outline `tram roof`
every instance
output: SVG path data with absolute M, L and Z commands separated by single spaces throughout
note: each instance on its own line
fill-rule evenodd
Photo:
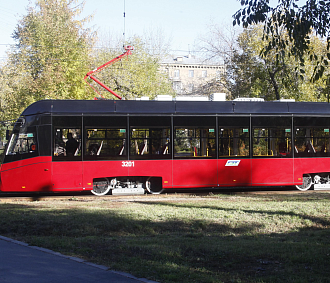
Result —
M 45 114 L 49 113 L 61 115 L 80 115 L 84 114 L 89 115 L 116 114 L 194 114 L 198 115 L 207 114 L 239 114 L 244 115 L 253 114 L 257 115 L 268 114 L 281 114 L 285 115 L 292 114 L 325 115 L 330 115 L 330 104 L 323 102 L 254 102 L 232 101 L 147 101 L 125 100 L 42 100 L 32 104 L 25 109 L 22 115 Z

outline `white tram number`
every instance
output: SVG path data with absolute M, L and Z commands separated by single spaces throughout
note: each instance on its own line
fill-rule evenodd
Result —
M 134 167 L 134 161 L 122 161 L 122 167 Z

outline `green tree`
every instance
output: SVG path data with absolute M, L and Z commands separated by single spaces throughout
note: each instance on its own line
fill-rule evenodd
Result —
M 235 37 L 224 37 L 223 27 L 218 27 L 212 26 L 208 38 L 213 40 L 204 40 L 203 50 L 206 51 L 208 58 L 224 58 L 226 66 L 226 71 L 223 82 L 226 88 L 231 94 L 231 98 L 242 97 L 261 97 L 267 100 L 278 100 L 282 98 L 299 100 L 304 101 L 313 101 L 322 100 L 327 97 L 326 76 L 316 82 L 312 82 L 308 79 L 312 74 L 314 69 L 314 65 L 306 60 L 306 64 L 303 66 L 292 56 L 287 55 L 280 58 L 276 50 L 271 50 L 266 54 L 260 55 L 261 51 L 268 45 L 268 41 L 263 40 L 263 29 L 262 25 L 251 25 L 245 29 Z M 315 36 L 311 36 L 311 40 L 310 49 L 320 57 L 326 53 L 326 46 L 322 40 Z M 283 39 L 288 36 L 284 30 L 281 35 Z
M 264 38 L 269 44 L 263 49 L 262 53 L 266 55 L 270 52 L 277 52 L 277 64 L 286 56 L 293 56 L 299 59 L 301 65 L 304 65 L 307 59 L 315 64 L 312 75 L 312 80 L 317 81 L 324 73 L 330 59 L 330 0 L 309 0 L 305 1 L 291 0 L 279 0 L 277 5 L 273 7 L 269 4 L 270 0 L 257 0 L 253 1 L 247 0 L 241 0 L 241 4 L 245 7 L 235 13 L 233 25 L 242 24 L 245 28 L 253 24 L 264 23 Z M 313 32 L 325 42 L 327 53 L 318 57 L 311 48 L 311 35 Z M 282 35 L 284 30 L 288 36 L 284 38 Z
M 9 52 L 7 62 L 2 68 L 1 79 L 6 80 L 6 88 L 1 89 L 4 110 L 8 118 L 16 116 L 29 104 L 35 101 L 43 99 L 82 99 L 92 97 L 92 93 L 86 86 L 83 79 L 90 66 L 90 52 L 94 42 L 93 38 L 94 34 L 83 28 L 84 24 L 88 19 L 76 20 L 83 8 L 83 3 L 78 5 L 76 0 L 37 0 L 35 6 L 28 7 L 27 13 L 19 22 L 12 36 L 18 44 Z
M 135 37 L 130 41 L 130 45 L 134 46 L 132 54 L 118 62 L 115 63 L 97 74 L 96 77 L 107 86 L 125 99 L 132 99 L 147 96 L 152 99 L 159 95 L 166 94 L 175 95 L 171 84 L 165 73 L 160 72 L 160 61 L 161 57 L 149 53 L 155 51 L 146 47 L 146 42 L 139 37 Z M 94 57 L 94 67 L 98 67 L 116 57 L 122 52 L 122 48 L 119 42 L 116 47 L 110 46 L 103 48 L 96 53 Z M 102 95 L 107 98 L 114 98 L 112 94 L 93 84 Z
M 245 88 L 250 90 L 250 96 L 261 96 L 268 100 L 279 100 L 283 95 L 282 93 L 283 87 L 290 87 L 291 92 L 295 92 L 297 88 L 297 77 L 296 68 L 294 67 L 295 61 L 288 57 L 284 57 L 281 61 L 276 64 L 277 57 L 277 53 L 271 50 L 266 56 L 260 56 L 261 50 L 267 45 L 267 41 L 262 41 L 262 28 L 259 24 L 245 29 L 238 37 L 238 42 L 241 49 L 242 50 L 236 59 L 238 64 L 242 64 L 239 68 L 241 73 L 245 74 L 243 78 L 248 77 L 249 79 L 241 84 L 248 84 Z
M 262 40 L 263 35 L 262 27 L 258 25 L 248 27 L 239 35 L 238 40 L 240 51 L 236 52 L 233 61 L 233 67 L 236 77 L 230 80 L 235 82 L 238 89 L 238 93 L 254 97 L 262 97 L 268 100 L 278 100 L 282 98 L 304 101 L 313 101 L 322 100 L 321 91 L 325 86 L 323 80 L 315 81 L 305 80 L 312 75 L 314 67 L 312 63 L 307 63 L 303 67 L 294 57 L 287 55 L 280 58 L 276 50 L 271 50 L 266 54 L 260 56 L 261 51 L 268 45 L 268 41 Z M 324 43 L 315 36 L 311 36 L 310 50 L 315 54 L 321 57 L 325 50 Z M 286 39 L 287 33 L 283 31 L 282 37 Z

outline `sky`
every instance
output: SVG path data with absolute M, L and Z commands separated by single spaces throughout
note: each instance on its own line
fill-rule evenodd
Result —
M 170 39 L 172 54 L 180 53 L 180 54 L 191 51 L 197 38 L 206 33 L 210 24 L 229 25 L 233 22 L 232 16 L 240 7 L 240 1 L 234 0 L 124 0 L 85 0 L 85 7 L 81 16 L 94 15 L 93 20 L 88 24 L 98 31 L 98 35 L 110 34 L 108 33 L 122 35 L 125 30 L 125 39 L 135 35 L 141 35 L 147 30 L 161 30 L 165 38 Z M 5 52 L 11 44 L 15 43 L 11 37 L 19 19 L 28 13 L 26 8 L 30 2 L 34 4 L 36 0 L 15 0 L 7 1 L 1 0 L 0 5 L 0 60 L 5 59 Z M 124 10 L 125 12 L 125 21 L 124 18 Z

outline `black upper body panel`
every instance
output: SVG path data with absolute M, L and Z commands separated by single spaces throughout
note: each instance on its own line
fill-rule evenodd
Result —
M 252 102 L 230 101 L 219 102 L 207 101 L 153 101 L 115 100 L 43 100 L 34 103 L 25 109 L 22 115 L 44 114 L 65 115 L 93 115 L 116 114 L 157 114 L 162 115 L 170 114 L 193 115 L 200 115 L 204 114 L 209 115 L 215 114 L 240 115 L 269 115 L 274 114 L 281 115 L 288 115 L 292 114 L 299 115 L 330 115 L 330 104 L 322 102 Z

